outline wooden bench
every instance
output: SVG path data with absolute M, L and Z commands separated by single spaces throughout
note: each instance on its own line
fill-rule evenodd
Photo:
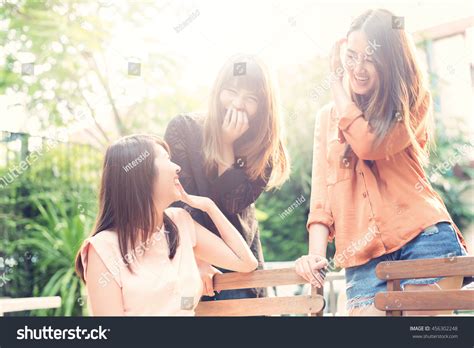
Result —
M 3 316 L 4 313 L 21 311 L 41 309 L 57 308 L 61 306 L 61 297 L 57 296 L 52 297 L 42 297 L 20 298 L 0 298 L 0 316 Z
M 322 316 L 325 305 L 322 288 L 316 290 L 312 287 L 311 295 L 307 295 L 280 297 L 272 297 L 208 301 L 203 301 L 199 303 L 196 309 L 196 316 L 266 316 L 286 314 L 305 314 L 315 316 Z M 219 291 L 224 290 L 254 288 L 261 288 L 275 286 L 288 285 L 307 284 L 306 280 L 296 274 L 294 268 L 281 268 L 283 269 L 259 270 L 249 273 L 230 273 L 218 274 L 214 276 L 214 290 Z
M 402 316 L 404 311 L 415 311 L 424 310 L 428 311 L 447 310 L 474 310 L 474 290 L 450 290 L 428 291 L 401 291 L 400 282 L 403 279 L 411 279 L 458 276 L 474 276 L 474 257 L 466 256 L 456 257 L 386 262 L 382 262 L 376 266 L 376 274 L 379 279 L 387 280 L 387 292 L 381 292 L 375 295 L 375 307 L 380 310 L 385 311 L 387 316 Z

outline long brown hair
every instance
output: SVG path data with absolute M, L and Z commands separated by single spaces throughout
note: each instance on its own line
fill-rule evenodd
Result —
M 129 251 L 135 249 L 138 241 L 148 241 L 153 232 L 157 230 L 160 218 L 154 194 L 154 189 L 158 175 L 154 162 L 156 156 L 155 143 L 169 151 L 169 147 L 161 138 L 151 135 L 130 135 L 122 138 L 108 147 L 104 159 L 99 198 L 99 211 L 95 225 L 90 235 L 93 236 L 106 230 L 111 230 L 117 233 L 122 261 L 132 273 L 131 263 L 128 259 Z M 179 235 L 177 227 L 169 217 L 163 212 L 163 220 L 169 247 L 169 259 L 173 258 L 179 243 Z M 79 277 L 85 282 L 84 269 L 79 251 L 76 257 L 75 268 Z M 139 164 L 130 169 L 130 163 Z
M 236 55 L 227 61 L 221 69 L 216 79 L 210 96 L 208 113 L 204 121 L 203 148 L 206 172 L 209 176 L 216 168 L 218 164 L 224 162 L 219 151 L 222 146 L 222 125 L 225 114 L 224 108 L 221 104 L 219 97 L 222 90 L 229 87 L 246 89 L 254 92 L 258 98 L 258 109 L 257 114 L 250 124 L 249 130 L 234 143 L 235 155 L 246 159 L 246 172 L 251 179 L 264 178 L 268 180 L 267 189 L 280 186 L 288 179 L 290 170 L 289 157 L 283 139 L 284 138 L 277 99 L 277 93 L 268 70 L 265 65 L 254 56 L 242 55 Z M 244 74 L 235 74 L 235 64 L 245 64 L 246 70 Z M 271 166 L 273 168 L 270 175 L 267 169 Z
M 381 9 L 374 10 L 368 10 L 353 20 L 347 35 L 355 31 L 363 31 L 369 43 L 375 43 L 372 56 L 379 78 L 379 84 L 375 90 L 370 96 L 358 95 L 351 91 L 351 98 L 362 111 L 376 137 L 374 147 L 378 146 L 398 122 L 402 122 L 410 136 L 411 148 L 409 149 L 412 155 L 425 165 L 428 159 L 426 149 L 424 150 L 416 139 L 415 132 L 421 117 L 428 113 L 425 120 L 428 131 L 427 146 L 432 139 L 430 129 L 432 125 L 431 98 L 424 77 L 417 61 L 413 42 L 404 29 L 394 28 L 393 23 L 394 14 L 387 10 Z

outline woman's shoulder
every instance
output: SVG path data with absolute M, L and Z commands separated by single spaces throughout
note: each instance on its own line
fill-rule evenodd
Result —
M 109 230 L 103 230 L 90 237 L 86 239 L 83 245 L 83 248 L 89 245 L 93 245 L 95 249 L 103 250 L 106 249 L 111 253 L 115 253 L 119 248 L 119 242 L 117 233 L 113 231 Z
M 165 211 L 165 212 L 175 224 L 179 224 L 180 223 L 184 221 L 182 220 L 188 220 L 188 217 L 192 219 L 190 215 L 186 209 L 179 207 L 168 207 Z
M 171 148 L 172 151 L 180 146 L 188 147 L 190 149 L 200 148 L 203 137 L 198 135 L 202 134 L 202 123 L 203 117 L 198 114 L 180 114 L 171 119 L 167 126 L 165 134 L 165 140 Z
M 111 243 L 119 242 L 118 241 L 118 237 L 116 232 L 111 230 L 103 230 L 88 238 L 88 239 L 96 241 L 95 240 Z
M 185 210 L 179 207 L 169 207 L 165 209 L 165 213 L 173 220 L 175 219 L 178 214 L 180 214 L 181 210 Z
M 190 235 L 193 246 L 196 244 L 195 228 L 193 219 L 187 210 L 182 208 L 176 207 L 170 207 L 166 209 L 165 208 L 165 212 L 175 224 L 178 228 L 178 232 L 181 236 L 186 237 Z
M 99 232 L 92 236 L 86 239 L 82 245 L 80 254 L 84 269 L 85 279 L 87 276 L 87 271 L 89 263 L 89 254 L 92 246 L 94 251 L 111 274 L 119 286 L 122 287 L 122 283 L 120 277 L 120 268 L 124 266 L 121 262 L 123 259 L 120 252 L 118 237 L 117 233 L 113 231 L 105 230 Z M 95 258 L 96 262 L 99 259 Z
M 180 128 L 180 129 L 191 128 L 201 127 L 204 120 L 204 115 L 201 113 L 182 113 L 172 118 L 168 125 L 168 127 L 174 126 Z

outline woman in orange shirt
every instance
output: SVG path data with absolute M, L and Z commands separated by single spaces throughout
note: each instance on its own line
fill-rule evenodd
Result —
M 167 144 L 157 137 L 149 135 L 132 135 L 119 140 L 108 148 L 105 156 L 100 193 L 99 210 L 96 225 L 90 237 L 85 240 L 76 258 L 76 271 L 86 285 L 90 314 L 102 316 L 144 315 L 159 316 L 191 316 L 202 295 L 203 287 L 195 257 L 217 266 L 240 272 L 251 272 L 259 264 L 244 239 L 211 199 L 186 194 L 179 181 L 180 167 L 171 161 Z M 170 204 L 178 200 L 207 213 L 219 232 L 220 238 L 193 220 L 186 210 L 179 208 L 169 208 Z
M 347 306 L 350 315 L 384 315 L 374 307 L 375 293 L 386 290 L 386 282 L 375 277 L 375 268 L 378 262 L 466 255 L 465 243 L 461 234 L 453 222 L 442 200 L 429 184 L 423 167 L 428 159 L 427 145 L 430 139 L 431 99 L 415 56 L 414 48 L 405 31 L 397 25 L 395 16 L 387 10 L 369 10 L 354 20 L 345 39 L 339 40 L 334 46 L 331 59 L 331 89 L 334 102 L 322 108 L 316 118 L 313 158 L 311 203 L 307 224 L 309 235 L 309 253 L 296 261 L 296 271 L 315 286 L 320 287 L 323 282 L 327 242 L 336 239 L 335 264 L 345 268 L 348 300 Z M 402 280 L 401 285 L 405 290 L 458 289 L 462 284 L 462 277 L 418 279 Z M 340 48 L 345 42 L 347 46 L 343 67 L 340 56 Z M 347 89 L 343 84 L 343 75 L 347 76 Z M 425 314 L 420 312 L 410 312 L 406 314 Z

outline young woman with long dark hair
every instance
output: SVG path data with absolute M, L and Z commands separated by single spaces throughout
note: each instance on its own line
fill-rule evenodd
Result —
M 212 89 L 207 112 L 202 115 L 193 114 L 176 116 L 169 124 L 164 137 L 171 147 L 171 157 L 181 168 L 181 183 L 187 192 L 211 198 L 219 207 L 245 239 L 262 268 L 264 262 L 254 204 L 256 200 L 263 191 L 279 186 L 286 181 L 289 175 L 289 160 L 285 146 L 275 86 L 265 65 L 254 56 L 238 55 L 228 60 L 219 72 Z M 207 299 L 221 299 L 261 297 L 266 295 L 265 289 L 247 289 L 222 291 L 213 298 L 212 277 L 218 271 L 199 261 L 202 276 L 205 287 L 204 293 L 212 297 Z M 185 207 L 194 219 L 214 233 L 219 233 L 206 213 L 190 207 Z
M 201 278 L 195 261 L 196 257 L 210 264 L 241 272 L 249 272 L 257 268 L 257 261 L 242 236 L 209 198 L 189 195 L 184 191 L 179 181 L 180 167 L 171 161 L 167 144 L 158 137 L 149 135 L 133 135 L 122 138 L 108 147 L 105 157 L 100 190 L 98 219 L 90 237 L 85 240 L 76 258 L 76 272 L 86 284 L 89 308 L 92 315 L 111 315 L 115 316 L 132 315 L 186 316 L 194 314 L 194 309 L 200 300 L 203 288 Z M 189 206 L 207 213 L 219 233 L 219 238 L 197 222 L 183 209 L 168 207 L 179 199 Z
M 387 10 L 369 10 L 354 20 L 345 39 L 339 40 L 334 46 L 331 61 L 333 103 L 322 108 L 316 118 L 314 143 L 311 202 L 307 225 L 309 233 L 309 253 L 296 261 L 296 271 L 317 287 L 322 286 L 323 278 L 319 273 L 327 264 L 326 251 L 328 240 L 336 240 L 335 264 L 345 268 L 349 315 L 385 315 L 374 307 L 375 293 L 386 290 L 386 281 L 377 279 L 374 268 L 382 261 L 424 259 L 466 255 L 465 242 L 440 197 L 428 182 L 424 167 L 428 160 L 428 146 L 431 136 L 431 98 L 415 55 L 415 48 L 405 30 L 395 25 L 394 15 Z M 462 277 L 401 280 L 401 286 L 406 290 L 460 289 Z M 340 55 L 341 46 L 347 43 L 343 67 Z M 427 314 L 419 311 L 406 314 Z

